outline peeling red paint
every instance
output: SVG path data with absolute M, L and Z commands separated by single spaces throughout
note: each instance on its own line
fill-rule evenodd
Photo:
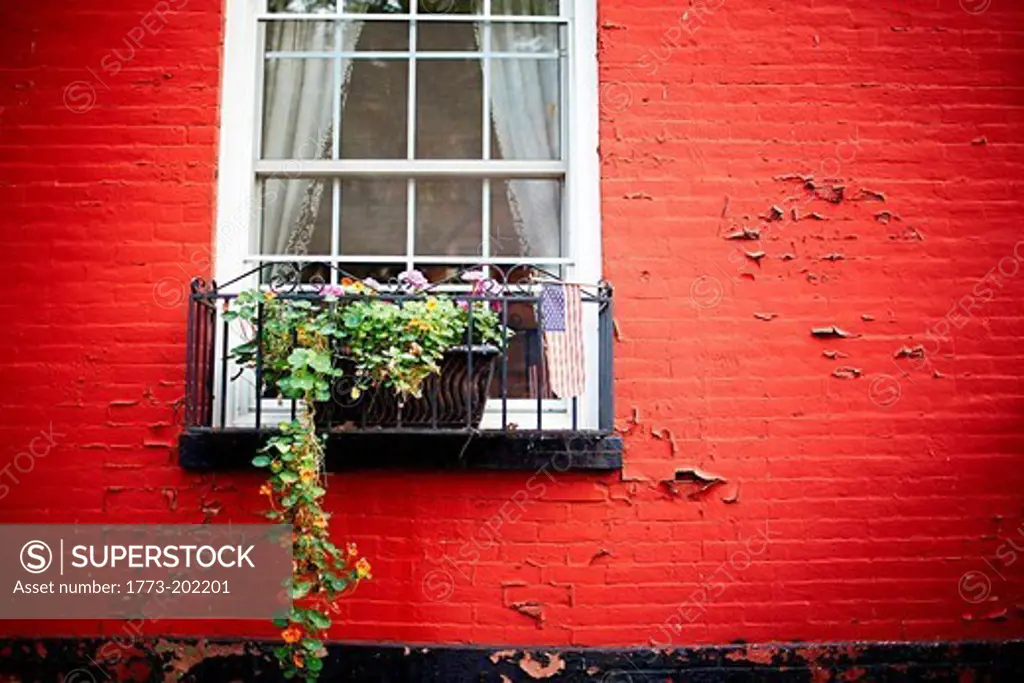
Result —
M 536 621 L 539 629 L 545 621 L 544 612 L 542 606 L 534 602 L 517 602 L 509 605 L 509 608 Z

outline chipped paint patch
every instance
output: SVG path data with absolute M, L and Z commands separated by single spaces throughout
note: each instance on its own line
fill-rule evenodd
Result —
M 774 660 L 775 654 L 770 648 L 751 647 L 746 650 L 746 661 L 757 664 L 768 665 L 772 664 Z
M 517 650 L 500 650 L 492 653 L 489 658 L 492 663 L 497 664 L 501 661 L 513 658 L 517 654 Z
M 546 664 L 532 658 L 530 652 L 524 652 L 523 656 L 519 663 L 519 667 L 530 677 L 536 679 L 542 679 L 551 678 L 566 668 L 566 664 L 561 655 L 554 653 L 542 653 L 547 660 Z
M 196 665 L 210 658 L 218 657 L 243 656 L 256 653 L 250 651 L 245 643 L 215 644 L 202 640 L 197 641 L 194 645 L 177 642 L 173 643 L 160 639 L 153 650 L 170 655 L 163 681 L 167 683 L 176 683 Z
M 848 338 L 857 336 L 837 326 L 832 325 L 813 328 L 811 330 L 811 335 L 820 338 Z

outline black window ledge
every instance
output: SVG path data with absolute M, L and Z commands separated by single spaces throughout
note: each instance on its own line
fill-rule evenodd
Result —
M 331 472 L 390 469 L 429 470 L 538 470 L 545 466 L 556 471 L 612 471 L 622 468 L 623 443 L 620 436 L 599 431 L 555 431 L 521 430 L 509 431 L 403 430 L 369 429 L 329 433 L 326 447 L 326 469 Z M 196 471 L 225 471 L 253 469 L 251 460 L 274 431 L 239 428 L 214 429 L 193 427 L 186 430 L 179 438 L 179 462 L 184 469 Z

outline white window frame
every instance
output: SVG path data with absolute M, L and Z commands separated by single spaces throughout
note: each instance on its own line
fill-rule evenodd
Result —
M 260 263 L 273 260 L 296 261 L 295 257 L 270 258 L 256 255 L 261 208 L 256 175 L 272 168 L 272 163 L 259 160 L 261 85 L 264 56 L 260 48 L 261 0 L 225 0 L 225 27 L 221 90 L 214 275 L 218 283 L 234 280 Z M 552 172 L 565 172 L 563 229 L 567 247 L 559 259 L 487 259 L 492 263 L 527 261 L 553 267 L 561 266 L 568 281 L 596 284 L 601 278 L 600 166 L 598 152 L 597 0 L 561 0 L 568 17 L 568 70 L 562 86 L 568 90 L 563 111 L 568 124 L 563 127 L 564 162 L 497 162 L 516 172 L 516 165 L 529 164 L 531 175 L 540 166 L 549 165 Z M 304 166 L 333 176 L 349 172 L 356 163 L 364 176 L 368 170 L 409 175 L 409 164 L 416 164 L 415 176 L 436 177 L 469 171 L 480 165 L 487 165 L 486 173 L 494 177 L 496 162 L 467 160 L 364 161 L 354 160 L 302 162 Z M 577 429 L 598 428 L 598 306 L 584 305 L 586 393 L 578 399 Z M 220 401 L 226 401 L 227 426 L 252 426 L 255 422 L 255 392 L 248 382 L 229 382 L 228 396 L 216 397 L 215 416 L 220 412 Z M 522 429 L 535 428 L 536 399 L 509 399 L 509 420 Z M 549 414 L 546 402 L 543 429 L 568 429 L 571 425 L 566 402 Z M 273 409 L 265 400 L 261 406 L 264 426 L 287 417 L 289 410 L 283 406 Z M 501 428 L 501 413 L 490 405 L 481 428 Z M 418 263 L 444 263 L 444 259 L 416 257 Z M 472 263 L 473 257 L 447 257 L 450 262 Z M 230 346 L 242 340 L 231 334 Z M 330 261 L 322 257 L 310 257 L 310 261 Z M 235 285 L 253 286 L 256 280 Z M 317 15 L 321 21 L 334 15 Z M 222 386 L 218 375 L 214 386 Z M 220 374 L 222 363 L 214 365 Z

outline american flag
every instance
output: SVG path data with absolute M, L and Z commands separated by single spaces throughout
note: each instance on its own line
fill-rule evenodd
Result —
M 550 389 L 558 398 L 567 398 L 582 395 L 585 388 L 581 289 L 579 285 L 563 284 L 543 284 L 539 299 L 540 317 Z

